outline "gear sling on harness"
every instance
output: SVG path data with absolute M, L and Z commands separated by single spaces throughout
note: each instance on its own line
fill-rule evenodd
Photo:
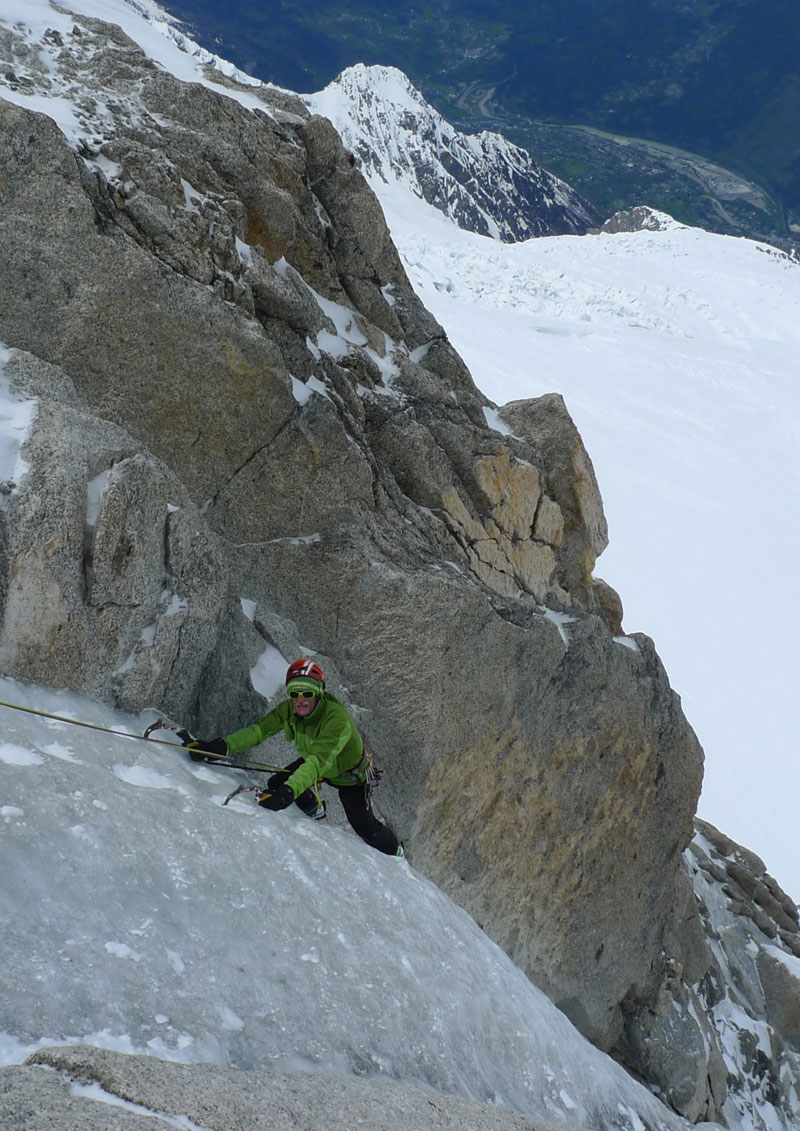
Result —
M 354 785 L 365 784 L 370 792 L 379 785 L 381 773 L 374 768 L 374 756 L 372 750 L 364 743 L 362 759 L 358 764 L 340 775 L 341 778 L 349 778 Z

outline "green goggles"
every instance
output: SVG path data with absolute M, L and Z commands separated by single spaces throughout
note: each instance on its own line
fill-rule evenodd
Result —
M 287 696 L 291 699 L 296 699 L 300 698 L 307 699 L 312 699 L 318 696 L 316 692 L 309 690 L 290 690 Z

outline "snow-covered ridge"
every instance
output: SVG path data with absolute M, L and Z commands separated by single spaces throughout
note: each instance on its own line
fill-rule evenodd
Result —
M 183 33 L 174 18 L 152 0 L 70 0 L 68 6 L 57 5 L 48 0 L 4 0 L 0 13 L 0 97 L 52 117 L 72 143 L 93 146 L 105 137 L 121 107 L 112 112 L 105 103 L 102 90 L 86 91 L 75 79 L 74 68 L 62 54 L 65 43 L 74 59 L 79 59 L 80 28 L 76 37 L 73 13 L 114 24 L 141 48 L 155 64 L 185 82 L 200 83 L 235 99 L 248 108 L 270 113 L 269 107 L 257 94 L 265 85 L 196 44 Z M 142 113 L 133 94 L 129 106 L 121 109 L 128 114 Z M 235 86 L 224 85 L 224 79 L 234 80 Z
M 511 243 L 535 236 L 567 233 L 580 234 L 600 221 L 595 210 L 565 183 L 536 164 L 529 154 L 498 134 L 485 131 L 478 135 L 462 135 L 430 106 L 402 72 L 392 67 L 356 65 L 347 69 L 322 92 L 305 97 L 310 108 L 330 119 L 358 160 L 361 170 L 375 187 L 378 182 L 400 186 L 433 205 L 461 227 Z

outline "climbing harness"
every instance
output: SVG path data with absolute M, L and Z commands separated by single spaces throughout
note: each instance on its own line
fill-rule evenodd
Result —
M 382 772 L 374 768 L 373 762 L 374 756 L 370 747 L 364 743 L 362 757 L 358 764 L 339 776 L 349 779 L 355 785 L 365 785 L 370 792 L 378 786 Z
M 367 761 L 365 766 L 366 782 L 368 789 L 370 793 L 379 786 L 382 772 L 374 766 L 374 754 L 370 747 L 364 744 L 364 753 Z

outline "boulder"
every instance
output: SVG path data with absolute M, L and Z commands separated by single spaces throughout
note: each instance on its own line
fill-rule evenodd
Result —
M 41 1049 L 23 1065 L 0 1068 L 0 1125 L 20 1131 L 40 1131 L 45 1125 L 75 1131 L 152 1131 L 155 1119 L 177 1126 L 200 1126 L 210 1131 L 310 1131 L 348 1131 L 355 1124 L 366 1124 L 376 1131 L 414 1131 L 423 1126 L 435 1131 L 556 1131 L 558 1126 L 545 1120 L 383 1080 L 305 1073 L 242 1071 L 209 1064 L 187 1065 L 167 1062 L 151 1056 L 132 1056 L 85 1046 Z
M 560 508 L 563 524 L 560 536 L 562 544 L 557 574 L 561 586 L 591 608 L 594 604 L 591 575 L 597 558 L 608 545 L 608 531 L 598 484 L 590 458 L 559 394 L 549 394 L 534 400 L 509 402 L 499 413 L 514 435 L 523 437 L 531 446 L 534 464 L 545 469 L 544 491 Z

